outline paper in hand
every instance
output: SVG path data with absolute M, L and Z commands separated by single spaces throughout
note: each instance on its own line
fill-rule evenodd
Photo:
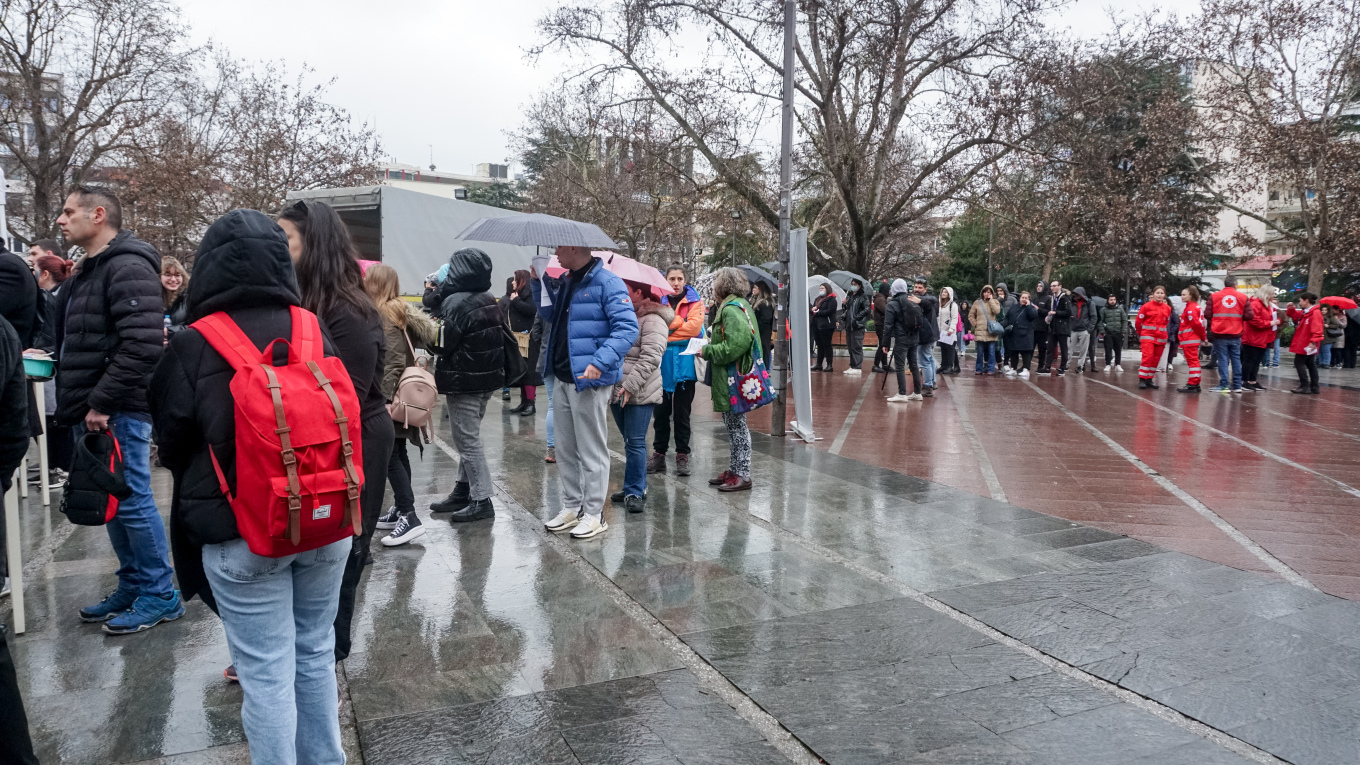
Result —
M 679 355 L 698 355 L 703 347 L 709 344 L 709 340 L 702 338 L 691 338 L 686 348 Z

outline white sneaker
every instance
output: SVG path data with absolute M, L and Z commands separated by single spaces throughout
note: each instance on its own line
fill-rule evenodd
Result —
M 575 539 L 588 539 L 596 536 L 602 533 L 608 529 L 607 523 L 603 522 L 601 516 L 589 515 L 583 514 L 576 523 L 574 528 L 571 532 L 571 537 Z
M 906 398 L 910 401 L 923 401 L 924 396 L 923 398 L 922 394 L 916 393 L 912 393 Z
M 559 532 L 569 530 L 578 524 L 582 514 L 580 508 L 572 508 L 570 509 L 564 509 L 550 520 L 545 523 L 545 527 L 552 532 Z
M 1008 377 L 1013 377 L 1018 374 L 1012 369 L 1007 366 L 1004 370 L 1004 375 Z
M 843 372 L 844 375 L 851 376 L 862 376 L 862 370 L 853 368 L 849 368 Z
M 1116 365 L 1115 368 L 1117 372 L 1122 372 L 1124 371 L 1122 367 L 1122 365 Z
M 887 399 L 887 403 L 904 403 L 911 400 L 909 396 L 905 394 L 896 394 Z
M 1112 369 L 1112 365 L 1106 364 L 1103 371 L 1108 374 Z
M 1008 374 L 1012 372 L 1012 367 L 1008 364 L 1004 364 L 1002 370 L 1003 372 Z
M 1030 371 L 1027 369 L 1023 369 L 1019 375 L 1019 379 L 1026 380 L 1030 379 Z

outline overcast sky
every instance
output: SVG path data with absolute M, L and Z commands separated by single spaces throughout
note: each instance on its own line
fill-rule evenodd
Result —
M 294 72 L 304 63 L 316 70 L 317 78 L 336 78 L 329 100 L 348 109 L 357 120 L 375 122 L 386 150 L 396 161 L 425 166 L 432 160 L 442 170 L 469 174 L 477 162 L 503 162 L 509 153 L 505 131 L 518 127 L 522 108 L 562 70 L 562 60 L 529 62 L 524 51 L 535 42 L 535 22 L 556 0 L 234 0 L 179 0 L 197 41 L 212 40 L 241 58 L 282 60 Z M 1143 8 L 1187 6 L 1167 0 L 1076 0 L 1060 19 L 1075 30 L 1096 33 L 1106 28 L 1107 7 L 1127 11 Z

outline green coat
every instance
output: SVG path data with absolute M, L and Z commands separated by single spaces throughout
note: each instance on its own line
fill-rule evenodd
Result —
M 701 354 L 712 366 L 712 378 L 711 393 L 715 412 L 731 412 L 731 397 L 728 381 L 728 365 L 736 363 L 742 373 L 749 372 L 754 362 L 754 354 L 762 354 L 760 343 L 752 329 L 755 314 L 747 301 L 741 297 L 729 296 L 724 301 L 718 312 L 712 328 L 712 341 L 702 349 Z

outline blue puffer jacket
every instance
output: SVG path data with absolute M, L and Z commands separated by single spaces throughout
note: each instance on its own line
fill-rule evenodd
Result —
M 621 381 L 623 360 L 637 338 L 640 328 L 624 282 L 619 277 L 605 269 L 602 261 L 596 258 L 589 271 L 579 284 L 568 308 L 568 346 L 577 390 L 598 387 L 611 387 Z M 552 375 L 553 317 L 559 302 L 559 293 L 570 277 L 561 279 L 531 280 L 531 287 L 535 303 L 545 323 L 543 347 L 543 375 Z M 601 370 L 601 377 L 592 381 L 581 377 L 590 364 Z M 552 305 L 542 306 L 542 291 L 546 285 Z

